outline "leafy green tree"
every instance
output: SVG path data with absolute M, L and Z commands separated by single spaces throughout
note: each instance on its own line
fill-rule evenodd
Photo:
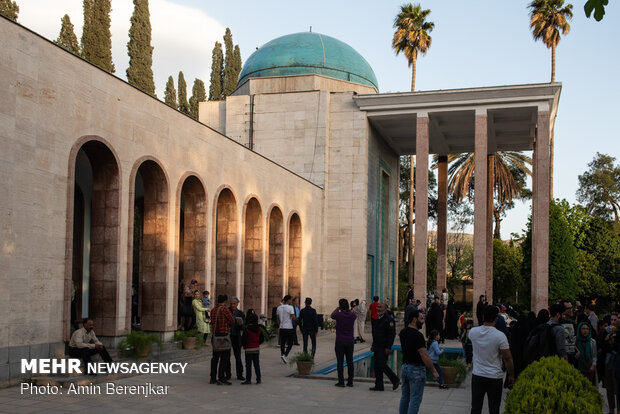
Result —
M 187 98 L 187 87 L 186 82 L 184 78 L 183 72 L 181 71 L 178 76 L 178 109 L 182 112 L 189 115 L 189 106 Z
M 427 289 L 432 290 L 437 289 L 437 252 L 435 248 L 429 247 L 427 250 Z
M 573 6 L 570 4 L 564 5 L 564 0 L 534 0 L 529 4 L 530 14 L 530 26 L 535 40 L 542 40 L 547 47 L 552 50 L 552 61 L 551 82 L 555 81 L 555 61 L 556 49 L 560 39 L 560 32 L 564 35 L 568 34 L 570 30 L 570 24 L 567 22 L 573 18 L 572 10 Z
M 7 0 L 0 0 L 0 15 L 3 15 L 8 18 L 16 22 L 18 17 L 19 11 L 19 7 L 15 1 Z
M 77 55 L 80 55 L 80 48 L 79 43 L 74 31 L 74 27 L 70 20 L 69 16 L 66 13 L 61 19 L 61 28 L 58 39 L 53 42 L 69 51 Z
M 115 73 L 115 68 L 112 60 L 110 27 L 111 23 L 110 15 L 111 11 L 111 0 L 84 0 L 83 4 L 84 14 L 84 22 L 82 38 L 82 57 L 92 63 L 111 73 Z
M 200 102 L 206 102 L 206 94 L 205 85 L 203 81 L 199 79 L 195 79 L 192 90 L 192 96 L 189 101 L 190 110 L 190 114 L 194 119 L 198 120 L 199 110 L 198 112 Z
M 234 45 L 231 32 L 229 28 L 226 28 L 224 39 L 225 55 L 224 59 L 223 80 L 223 95 L 228 96 L 235 90 L 239 74 L 241 70 L 240 53 Z
M 222 47 L 221 43 L 216 41 L 212 53 L 212 65 L 210 77 L 209 98 L 210 101 L 217 101 L 223 99 L 223 91 L 222 87 L 223 83 L 223 69 L 224 71 L 223 62 L 223 54 Z
M 613 216 L 615 222 L 619 222 L 620 196 L 620 165 L 614 164 L 616 158 L 605 154 L 597 153 L 593 161 L 588 164 L 589 170 L 578 177 L 580 186 L 577 192 L 577 198 L 579 202 L 584 204 L 588 212 L 593 215 L 607 220 Z
M 577 296 L 577 281 L 579 274 L 577 263 L 577 253 L 570 227 L 561 207 L 555 202 L 551 202 L 549 209 L 550 213 L 549 222 L 549 298 L 554 299 L 560 297 L 575 300 Z M 532 222 L 530 217 L 527 227 L 526 236 L 522 244 L 523 257 L 522 274 L 528 288 L 531 277 L 532 231 Z
M 238 81 L 239 75 L 242 69 L 242 62 L 239 45 L 235 45 L 234 52 L 234 61 L 235 79 L 235 83 L 239 82 Z
M 594 10 L 594 17 L 597 21 L 601 21 L 605 14 L 605 8 L 608 4 L 608 0 L 587 0 L 584 6 L 585 15 L 589 18 L 591 15 Z
M 129 31 L 129 41 L 127 45 L 129 58 L 129 65 L 126 71 L 128 82 L 145 92 L 155 97 L 155 87 L 152 68 L 152 58 L 153 48 L 151 45 L 151 28 L 149 6 L 148 0 L 134 0 L 134 9 L 133 14 L 130 20 L 131 24 Z
M 174 85 L 174 81 L 172 76 L 169 76 L 166 86 L 164 96 L 165 103 L 174 108 L 178 108 L 177 99 L 177 93 Z
M 516 297 L 517 293 L 523 291 L 524 284 L 522 275 L 520 271 L 523 259 L 523 254 L 520 248 L 515 246 L 513 242 L 504 242 L 498 239 L 493 239 L 493 285 L 494 301 L 503 302 L 508 298 L 512 298 Z

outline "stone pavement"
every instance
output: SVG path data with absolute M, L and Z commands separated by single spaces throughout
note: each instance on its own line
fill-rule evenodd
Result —
M 294 378 L 295 368 L 284 364 L 280 360 L 279 348 L 265 347 L 261 350 L 262 385 L 240 385 L 240 381 L 233 379 L 233 386 L 209 385 L 209 361 L 190 363 L 184 375 L 143 375 L 112 381 L 117 385 L 143 385 L 147 383 L 169 386 L 168 395 L 106 395 L 105 383 L 100 384 L 103 392 L 99 395 L 67 395 L 63 388 L 63 395 L 21 395 L 20 386 L 0 390 L 0 413 L 78 412 L 99 413 L 131 413 L 138 412 L 165 413 L 230 411 L 255 414 L 283 412 L 308 413 L 397 413 L 401 391 L 392 391 L 372 392 L 368 390 L 371 383 L 356 380 L 354 388 L 335 388 L 333 380 Z M 470 411 L 470 392 L 469 379 L 459 388 L 442 390 L 434 386 L 426 386 L 420 413 L 438 414 L 443 413 L 464 414 Z M 319 368 L 335 363 L 333 345 L 335 334 L 326 333 L 319 335 L 315 367 Z M 356 346 L 356 353 L 370 350 L 367 342 Z M 291 356 L 300 351 L 300 347 L 294 347 Z M 205 352 L 210 352 L 210 348 L 205 348 Z

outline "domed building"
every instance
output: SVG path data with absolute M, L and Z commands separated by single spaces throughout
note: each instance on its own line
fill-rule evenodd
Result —
M 246 61 L 240 74 L 237 89 L 225 101 L 200 103 L 200 121 L 286 168 L 323 189 L 323 239 L 329 241 L 329 248 L 322 253 L 321 272 L 302 281 L 302 286 L 285 285 L 286 291 L 312 297 L 320 303 L 336 303 L 340 297 L 369 298 L 375 295 L 392 300 L 396 294 L 396 230 L 398 191 L 398 156 L 369 124 L 364 112 L 360 111 L 352 98 L 358 94 L 376 94 L 379 90 L 375 74 L 366 60 L 349 45 L 332 37 L 312 32 L 302 32 L 279 37 L 258 48 Z M 278 304 L 283 291 L 269 288 L 273 276 L 267 271 L 267 310 Z
M 0 79 L 0 157 L 0 202 L 2 238 L 0 283 L 3 294 L 0 304 L 0 352 L 9 357 L 0 362 L 0 386 L 19 383 L 29 376 L 20 371 L 20 358 L 63 357 L 66 343 L 84 316 L 94 320 L 97 337 L 110 347 L 133 328 L 156 333 L 170 340 L 181 321 L 180 299 L 192 288 L 239 297 L 241 307 L 269 315 L 285 294 L 311 298 L 319 313 L 331 312 L 340 298 L 370 300 L 374 296 L 397 305 L 397 273 L 399 257 L 399 156 L 416 154 L 414 298 L 424 300 L 427 282 L 429 156 L 437 154 L 437 288 L 446 287 L 447 187 L 447 154 L 475 152 L 475 191 L 473 296 L 492 296 L 491 199 L 487 190 L 495 151 L 533 150 L 532 310 L 547 307 L 549 175 L 549 139 L 557 110 L 561 84 L 524 85 L 382 94 L 370 64 L 348 44 L 318 33 L 298 33 L 280 37 L 263 45 L 245 61 L 236 90 L 223 101 L 200 103 L 199 122 L 14 22 L 0 16 Z

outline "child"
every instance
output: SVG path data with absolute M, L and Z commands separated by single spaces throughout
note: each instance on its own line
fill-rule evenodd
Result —
M 263 328 L 258 323 L 258 316 L 253 312 L 249 312 L 246 321 L 247 325 L 242 335 L 242 343 L 245 350 L 246 372 L 246 380 L 240 384 L 244 385 L 251 384 L 251 373 L 252 366 L 253 364 L 256 376 L 256 384 L 261 384 L 261 375 L 259 357 L 260 349 L 260 345 L 264 340 Z
M 427 342 L 427 350 L 431 360 L 433 364 L 439 375 L 439 387 L 442 389 L 447 389 L 448 387 L 444 384 L 441 369 L 438 362 L 440 356 L 444 350 L 439 348 L 438 341 L 440 338 L 440 333 L 436 330 L 432 330 Z
M 473 320 L 469 319 L 466 322 L 465 328 L 461 336 L 461 342 L 464 350 L 466 363 L 468 365 L 472 365 L 473 352 L 473 348 L 471 340 L 469 338 L 469 333 L 473 325 Z
M 209 310 L 210 310 L 212 303 L 211 299 L 209 298 L 210 292 L 206 290 L 201 293 L 203 293 L 203 297 L 201 299 L 203 303 L 203 306 Z

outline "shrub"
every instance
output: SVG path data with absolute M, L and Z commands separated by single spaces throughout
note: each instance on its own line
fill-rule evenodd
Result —
M 313 362 L 314 358 L 312 354 L 305 352 L 299 352 L 296 354 L 290 359 L 289 364 L 292 365 L 296 363 L 297 362 Z
M 147 350 L 149 354 L 153 343 L 157 343 L 160 351 L 161 351 L 162 341 L 156 334 L 147 334 L 142 331 L 132 331 L 129 333 L 124 335 L 122 340 L 118 343 L 118 348 L 123 356 L 129 356 L 135 359 L 139 357 L 142 351 Z
M 513 388 L 508 395 L 505 406 L 505 414 L 528 414 L 532 413 L 543 414 L 561 413 L 566 414 L 585 414 L 602 412 L 602 397 L 596 388 L 570 364 L 556 356 L 543 358 L 529 365 L 520 375 Z
M 185 338 L 192 337 L 196 338 L 196 348 L 200 347 L 205 344 L 204 343 L 204 335 L 196 330 L 190 330 L 188 331 L 176 331 L 174 335 L 174 340 L 177 341 L 181 341 Z

